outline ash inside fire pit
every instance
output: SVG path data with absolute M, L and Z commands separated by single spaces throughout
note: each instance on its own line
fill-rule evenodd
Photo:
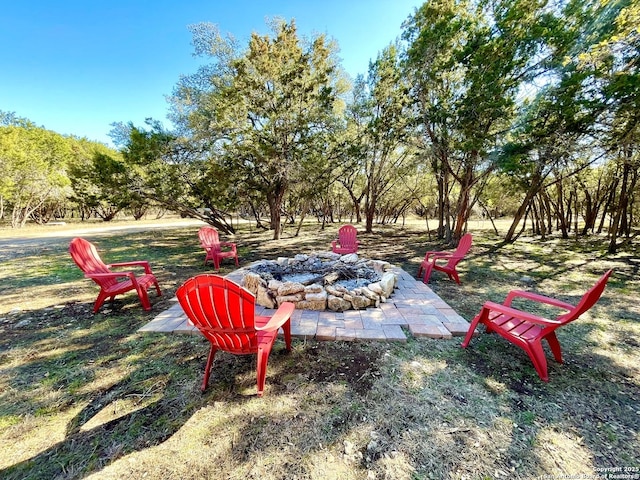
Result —
M 242 284 L 256 296 L 256 303 L 269 308 L 275 308 L 284 302 L 294 302 L 299 309 L 316 310 L 330 309 L 336 311 L 366 308 L 370 306 L 377 306 L 391 296 L 397 280 L 395 274 L 390 271 L 392 265 L 387 262 L 361 258 L 356 254 L 341 255 L 330 252 L 321 252 L 310 255 L 297 255 L 293 258 L 280 258 L 275 261 L 264 260 L 256 262 L 245 269 Z

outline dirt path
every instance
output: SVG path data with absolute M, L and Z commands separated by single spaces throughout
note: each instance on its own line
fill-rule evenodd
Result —
M 174 219 L 166 221 L 149 223 L 132 222 L 114 225 L 102 224 L 97 224 L 82 226 L 78 225 L 71 228 L 67 225 L 53 225 L 36 230 L 27 230 L 23 231 L 17 230 L 10 232 L 15 235 L 11 237 L 0 237 L 0 261 L 15 257 L 30 254 L 35 248 L 56 248 L 62 245 L 66 246 L 71 239 L 80 235 L 89 239 L 102 236 L 109 236 L 121 231 L 136 232 L 161 229 L 180 228 L 205 225 L 202 221 L 191 219 Z

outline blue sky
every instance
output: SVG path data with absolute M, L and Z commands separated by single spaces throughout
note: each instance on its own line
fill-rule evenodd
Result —
M 170 94 L 180 75 L 194 73 L 200 61 L 194 58 L 188 25 L 205 21 L 217 24 L 221 32 L 230 33 L 245 47 L 251 32 L 269 33 L 265 19 L 276 16 L 295 20 L 301 35 L 323 33 L 337 41 L 343 66 L 352 77 L 367 71 L 369 61 L 401 33 L 401 23 L 423 2 L 416 0 L 286 0 L 270 1 L 246 0 L 154 0 L 23 0 L 5 2 L 0 13 L 0 110 L 13 112 L 51 130 L 109 143 L 110 124 L 117 121 L 130 122 L 142 126 L 145 118 L 152 117 L 169 125 L 166 116 L 168 109 L 165 96 Z

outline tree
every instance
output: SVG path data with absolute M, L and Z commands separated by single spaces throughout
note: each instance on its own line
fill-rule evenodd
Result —
M 164 128 L 161 123 L 152 119 L 146 119 L 147 129 L 128 124 L 114 124 L 113 136 L 122 144 L 121 152 L 130 174 L 127 179 L 131 196 L 129 205 L 150 202 L 206 222 L 226 233 L 234 233 L 229 211 L 237 204 L 237 194 L 233 188 L 233 175 L 214 159 L 201 143 L 181 136 Z
M 375 62 L 370 63 L 367 84 L 355 86 L 361 93 L 358 101 L 364 122 L 364 130 L 360 143 L 362 148 L 365 197 L 365 232 L 371 233 L 380 202 L 412 167 L 413 152 L 409 140 L 411 135 L 409 110 L 410 100 L 408 93 L 409 89 L 399 67 L 397 48 L 391 44 L 379 54 Z
M 406 57 L 406 70 L 411 80 L 418 122 L 423 134 L 423 157 L 430 163 L 438 181 L 439 235 L 448 239 L 458 240 L 462 234 L 483 185 L 494 166 L 492 153 L 501 145 L 515 115 L 516 98 L 521 85 L 535 73 L 540 52 L 540 36 L 544 29 L 544 15 L 540 4 L 533 0 L 503 0 L 496 2 L 472 2 L 452 0 L 425 3 L 405 22 L 403 37 L 409 44 Z M 457 197 L 454 203 L 450 197 L 456 191 Z
M 607 107 L 603 111 L 603 122 L 605 126 L 604 139 L 605 146 L 612 152 L 613 159 L 619 172 L 618 197 L 612 212 L 612 219 L 609 231 L 610 242 L 608 249 L 609 253 L 615 253 L 617 249 L 617 239 L 622 234 L 629 236 L 633 207 L 634 192 L 637 188 L 640 172 L 640 68 L 637 61 L 640 56 L 640 34 L 637 27 L 640 20 L 640 6 L 637 2 L 617 1 L 597 3 L 592 18 L 598 21 L 593 43 L 587 45 L 588 49 L 578 56 L 577 67 L 578 71 L 586 71 L 592 74 L 598 99 Z
M 57 201 L 66 197 L 69 181 L 66 174 L 67 166 L 72 154 L 70 142 L 59 134 L 34 126 L 30 123 L 19 122 L 21 126 L 0 126 L 0 167 L 3 173 L 0 179 L 0 194 L 2 205 L 5 201 L 11 205 L 12 216 L 11 221 L 12 227 L 23 227 L 32 215 L 50 201 Z
M 222 39 L 214 25 L 200 24 L 192 28 L 196 53 L 213 56 L 213 63 L 192 76 L 183 78 L 174 92 L 172 99 L 175 120 L 185 128 L 193 132 L 196 139 L 207 143 L 215 153 L 210 160 L 217 161 L 247 188 L 261 192 L 269 205 L 270 225 L 276 240 L 280 237 L 283 201 L 293 182 L 304 182 L 311 170 L 323 170 L 317 163 L 323 161 L 334 130 L 338 126 L 335 114 L 340 105 L 338 96 L 340 88 L 331 44 L 321 35 L 304 44 L 299 40 L 294 20 L 289 23 L 279 20 L 272 23 L 273 37 L 252 34 L 246 53 L 239 54 L 232 38 Z

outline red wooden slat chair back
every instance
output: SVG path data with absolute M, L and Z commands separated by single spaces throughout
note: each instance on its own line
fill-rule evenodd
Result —
M 113 299 L 116 295 L 135 290 L 145 310 L 150 310 L 151 306 L 148 298 L 147 289 L 153 285 L 156 289 L 158 296 L 161 296 L 160 287 L 147 261 L 136 261 L 106 264 L 102 260 L 93 244 L 82 238 L 74 238 L 69 244 L 69 253 L 76 264 L 83 272 L 86 278 L 92 279 L 101 289 L 94 305 L 94 313 L 96 313 L 107 298 Z M 113 271 L 111 267 L 140 267 L 144 268 L 144 274 L 136 276 L 133 271 Z
M 468 233 L 462 236 L 455 251 L 451 252 L 443 251 L 427 251 L 418 269 L 418 277 L 423 276 L 423 282 L 428 283 L 431 274 L 434 269 L 446 273 L 450 279 L 454 280 L 458 285 L 460 283 L 459 275 L 456 268 L 459 262 L 464 259 L 466 255 L 469 251 L 472 245 L 472 235 Z M 443 262 L 440 264 L 436 263 L 439 261 Z
M 332 241 L 332 252 L 341 254 L 357 253 L 359 244 L 357 237 L 357 229 L 352 225 L 343 225 L 338 232 L 338 239 Z
M 227 258 L 234 258 L 236 266 L 239 266 L 237 251 L 237 247 L 235 243 L 220 241 L 218 232 L 214 227 L 205 226 L 200 229 L 198 234 L 201 245 L 205 250 L 206 254 L 204 262 L 205 264 L 211 260 L 214 264 L 216 270 L 220 269 L 220 260 Z
M 493 332 L 497 333 L 507 340 L 523 349 L 529 356 L 538 374 L 543 381 L 548 381 L 548 373 L 546 357 L 542 345 L 543 338 L 547 341 L 556 361 L 562 364 L 562 357 L 561 348 L 555 332 L 556 329 L 578 318 L 592 307 L 600 298 L 613 271 L 609 270 L 586 292 L 575 306 L 559 300 L 530 292 L 518 290 L 511 290 L 502 305 L 490 301 L 484 304 L 479 314 L 474 317 L 462 345 L 463 349 L 468 346 L 478 324 L 485 324 L 487 333 Z M 512 303 L 515 298 L 520 298 L 553 306 L 567 311 L 551 320 L 512 307 Z
M 186 281 L 176 292 L 179 302 L 188 318 L 210 342 L 211 346 L 205 369 L 201 391 L 206 390 L 214 357 L 218 349 L 235 354 L 257 354 L 257 387 L 258 397 L 263 395 L 269 353 L 277 337 L 279 329 L 283 329 L 287 351 L 291 349 L 290 317 L 295 308 L 294 304 L 285 302 L 278 309 L 272 317 L 255 316 L 255 297 L 250 292 L 234 282 L 217 275 L 204 274 L 194 277 Z

